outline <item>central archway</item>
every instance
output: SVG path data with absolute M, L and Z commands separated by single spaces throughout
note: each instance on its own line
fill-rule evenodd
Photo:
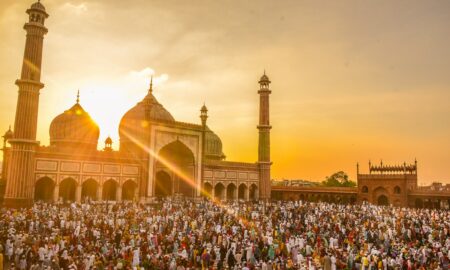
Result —
M 389 198 L 390 194 L 387 189 L 381 186 L 380 186 L 373 190 L 372 201 L 374 204 L 383 205 L 389 205 Z
M 41 178 L 36 182 L 35 187 L 34 200 L 37 201 L 51 202 L 53 199 L 54 184 L 53 180 L 48 177 L 44 177 L 42 178 Z
M 194 197 L 196 189 L 195 172 L 194 174 L 195 166 L 195 160 L 192 151 L 185 145 L 181 142 L 177 140 L 163 147 L 158 154 L 158 160 L 156 164 L 157 170 L 164 168 L 171 174 L 172 194 L 180 194 L 187 197 Z M 158 186 L 158 174 L 155 183 L 155 196 Z
M 380 205 L 386 206 L 389 205 L 389 198 L 388 200 L 387 196 L 383 195 L 380 195 L 377 200 L 377 204 Z

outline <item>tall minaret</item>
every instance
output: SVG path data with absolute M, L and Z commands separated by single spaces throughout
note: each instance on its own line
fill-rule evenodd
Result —
M 266 200 L 270 199 L 271 193 L 271 175 L 270 168 L 272 163 L 270 159 L 270 130 L 271 128 L 269 120 L 269 96 L 271 92 L 269 85 L 271 82 L 265 72 L 259 81 L 260 87 L 258 91 L 260 98 L 259 124 L 257 127 L 259 131 L 258 159 L 259 171 L 259 199 Z
M 39 98 L 39 91 L 45 86 L 40 81 L 43 43 L 43 39 L 48 30 L 44 25 L 45 19 L 49 17 L 39 0 L 26 11 L 29 16 L 29 21 L 23 26 L 27 33 L 25 47 L 22 69 L 20 79 L 16 80 L 16 84 L 19 88 L 14 127 L 14 137 L 9 141 L 11 145 L 10 156 L 8 167 L 8 174 L 4 199 L 4 204 L 12 207 L 27 206 L 32 205 L 34 194 L 34 161 L 35 149 L 38 144 L 36 137 L 38 112 Z

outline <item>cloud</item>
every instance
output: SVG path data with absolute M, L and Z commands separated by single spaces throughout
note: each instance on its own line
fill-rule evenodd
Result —
M 139 71 L 130 71 L 130 76 L 137 77 L 151 77 L 149 76 L 154 75 L 155 71 L 151 68 L 147 67 Z
M 70 11 L 74 11 L 76 14 L 80 14 L 86 12 L 88 9 L 86 4 L 85 3 L 77 4 L 79 5 L 73 4 L 70 2 L 66 2 L 62 7 L 62 8 Z
M 153 77 L 153 83 L 157 85 L 163 84 L 164 82 L 168 81 L 169 77 L 169 75 L 164 73 L 158 76 L 155 76 L 155 70 L 149 67 L 145 67 L 145 68 L 139 71 L 135 71 L 135 70 L 129 72 L 128 76 L 126 76 L 126 80 L 129 81 L 135 81 L 133 82 L 145 80 L 147 84 L 150 77 Z

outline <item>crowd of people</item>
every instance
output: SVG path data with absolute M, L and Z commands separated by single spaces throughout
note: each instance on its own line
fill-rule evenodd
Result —
M 249 203 L 239 202 L 219 203 L 208 200 L 198 201 L 166 199 L 157 204 L 117 203 L 51 204 L 37 203 L 30 209 L 14 209 L 0 208 L 0 269 L 39 269 L 168 269 L 172 270 L 193 269 L 356 269 L 449 269 L 450 247 L 450 210 L 416 209 L 369 205 L 345 205 L 296 201 L 286 202 L 259 202 Z

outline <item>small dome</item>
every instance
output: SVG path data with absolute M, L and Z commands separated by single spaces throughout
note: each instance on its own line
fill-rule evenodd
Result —
M 105 144 L 112 144 L 113 142 L 111 138 L 111 137 L 108 136 L 105 140 Z
M 222 150 L 222 144 L 221 140 L 217 134 L 216 134 L 211 130 L 207 127 L 205 135 L 205 150 L 204 148 L 205 153 L 205 157 L 208 159 L 218 160 L 222 160 L 226 158 Z
M 171 114 L 159 103 L 153 95 L 150 90 L 146 97 L 140 102 L 124 114 L 120 122 L 119 129 L 119 133 L 121 144 L 124 142 L 130 141 L 129 136 L 133 136 L 135 140 L 136 139 L 143 139 L 148 129 L 149 122 L 174 122 L 175 120 Z
M 264 71 L 264 73 L 261 78 L 260 77 L 259 83 L 270 83 L 270 81 L 268 77 L 265 73 Z
M 3 136 L 4 139 L 7 140 L 12 139 L 14 135 L 13 131 L 11 130 L 11 126 L 9 126 L 9 128 L 5 133 Z
M 46 11 L 45 7 L 40 3 L 40 1 L 36 2 L 31 5 L 31 9 L 36 9 L 44 11 Z
M 96 149 L 99 136 L 99 128 L 86 111 L 81 106 L 78 102 L 68 110 L 54 118 L 50 126 L 50 145 L 63 148 L 73 148 Z

